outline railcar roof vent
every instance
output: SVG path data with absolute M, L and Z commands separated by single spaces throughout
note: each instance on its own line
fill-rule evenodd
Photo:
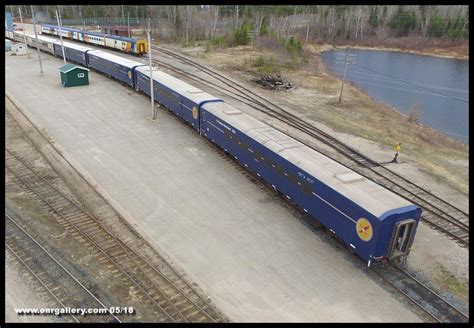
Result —
M 228 115 L 233 115 L 239 114 L 243 113 L 239 110 L 235 109 L 230 109 L 228 110 L 224 110 L 223 112 Z
M 365 179 L 364 178 L 364 177 L 354 172 L 348 172 L 350 173 L 345 173 L 337 175 L 335 175 L 336 178 L 345 183 L 349 183 L 361 180 Z

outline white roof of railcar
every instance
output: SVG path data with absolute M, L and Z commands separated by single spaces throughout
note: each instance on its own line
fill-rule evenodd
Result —
M 205 109 L 241 131 L 305 171 L 374 215 L 379 217 L 387 211 L 413 204 L 381 186 L 333 160 L 254 118 L 224 103 L 209 103 L 204 105 Z
M 63 41 L 65 47 L 66 47 L 80 51 L 84 52 L 88 50 L 91 50 L 94 49 L 86 46 L 79 45 L 74 43 L 66 42 Z M 58 42 L 59 45 L 62 43 Z
M 124 66 L 131 68 L 138 65 L 144 65 L 140 62 L 139 62 L 127 59 L 123 57 L 112 54 L 99 50 L 93 50 L 88 52 L 89 55 L 93 55 L 121 65 Z
M 213 100 L 221 100 L 189 84 L 166 73 L 158 69 L 153 68 L 153 80 L 158 82 L 164 85 L 194 102 L 198 104 L 204 101 Z M 140 72 L 149 77 L 149 66 L 142 66 L 136 69 Z
M 46 36 L 45 36 L 38 34 L 38 39 L 42 41 L 45 41 L 51 43 L 55 43 L 60 42 L 57 39 Z M 35 39 L 35 35 L 27 34 L 25 35 L 30 38 Z M 15 33 L 22 37 L 23 35 L 23 33 L 21 32 L 15 31 Z

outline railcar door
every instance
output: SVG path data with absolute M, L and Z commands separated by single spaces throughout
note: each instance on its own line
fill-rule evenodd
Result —
M 395 258 L 408 255 L 411 249 L 413 243 L 416 230 L 416 221 L 413 219 L 408 219 L 396 223 L 393 232 L 389 250 L 388 258 L 391 259 L 395 259 Z

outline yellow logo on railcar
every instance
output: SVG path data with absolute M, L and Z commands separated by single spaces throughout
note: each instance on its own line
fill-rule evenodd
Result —
M 360 239 L 364 241 L 370 241 L 373 235 L 373 230 L 371 225 L 369 221 L 365 218 L 360 218 L 356 223 L 356 231 Z
M 192 112 L 193 118 L 196 119 L 198 118 L 198 111 L 196 107 L 193 107 Z
M 129 79 L 132 79 L 132 73 L 129 69 L 128 74 Z

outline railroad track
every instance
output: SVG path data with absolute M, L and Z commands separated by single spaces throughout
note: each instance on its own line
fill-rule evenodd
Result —
M 122 322 L 118 317 L 110 312 L 108 307 L 94 295 L 92 291 L 82 284 L 79 279 L 60 263 L 58 259 L 45 249 L 43 245 L 26 231 L 18 222 L 5 212 L 5 242 L 6 250 L 10 255 L 10 259 L 14 259 L 26 268 L 27 272 L 34 277 L 45 290 L 49 296 L 46 301 L 53 300 L 57 308 L 99 308 L 104 310 L 107 315 L 93 316 L 95 322 Z M 79 319 L 79 315 L 70 314 L 70 318 L 75 322 L 91 322 L 86 318 L 93 318 L 90 316 Z
M 469 317 L 443 298 L 430 288 L 421 282 L 402 268 L 396 265 L 392 264 L 384 267 L 380 266 L 374 266 L 372 269 L 380 278 L 406 297 L 408 300 L 420 309 L 436 322 L 442 323 L 455 322 L 469 322 Z
M 235 99 L 243 102 L 251 107 L 268 115 L 310 136 L 331 147 L 344 157 L 340 160 L 328 151 L 315 148 L 294 135 L 293 137 L 304 144 L 386 188 L 413 203 L 423 209 L 422 218 L 423 222 L 442 233 L 463 247 L 469 247 L 469 215 L 465 212 L 397 173 L 374 161 L 323 131 L 313 126 L 279 106 L 271 102 L 235 81 L 217 72 L 186 57 L 164 48 L 152 45 L 152 48 L 187 64 L 214 78 L 218 82 L 213 82 L 181 69 L 159 62 L 158 64 L 178 73 L 226 94 Z
M 60 180 L 58 176 L 50 172 L 41 174 L 34 170 L 28 160 L 20 157 L 6 147 L 5 152 L 5 162 L 7 173 L 33 195 L 38 198 L 44 207 L 53 212 L 58 222 L 88 247 L 93 247 L 99 255 L 98 261 L 111 268 L 116 268 L 124 282 L 124 287 L 132 291 L 150 311 L 154 311 L 157 321 L 170 322 L 220 322 L 225 320 L 204 298 L 200 296 L 188 282 L 161 257 L 159 265 L 153 265 L 145 258 L 133 250 L 119 239 L 108 229 L 100 224 L 99 220 L 81 206 L 79 201 L 61 191 L 54 185 L 54 181 Z

